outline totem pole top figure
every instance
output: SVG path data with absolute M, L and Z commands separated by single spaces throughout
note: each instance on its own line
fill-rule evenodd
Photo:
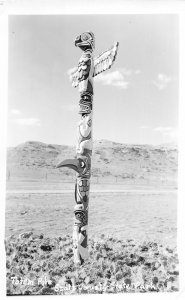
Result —
M 79 47 L 83 52 L 83 53 L 79 61 L 78 66 L 70 75 L 71 80 L 72 82 L 72 86 L 75 87 L 79 86 L 79 90 L 80 94 L 87 93 L 93 95 L 93 77 L 94 77 L 110 68 L 115 60 L 117 54 L 118 48 L 119 43 L 117 42 L 110 48 L 105 51 L 98 56 L 94 60 L 93 56 L 93 52 L 95 48 L 95 38 L 93 32 L 87 31 L 76 37 L 75 42 L 75 46 Z

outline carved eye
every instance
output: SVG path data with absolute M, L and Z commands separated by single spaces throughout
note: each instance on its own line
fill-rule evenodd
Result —
M 83 33 L 81 36 L 82 41 L 87 41 L 89 39 L 89 35 L 87 33 Z
M 80 164 L 81 168 L 84 168 L 85 166 L 85 164 L 82 160 Z

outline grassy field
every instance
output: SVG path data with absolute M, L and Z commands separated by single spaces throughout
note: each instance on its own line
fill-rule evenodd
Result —
M 7 295 L 44 295 L 48 294 L 53 295 L 95 293 L 113 293 L 158 292 L 173 292 L 179 290 L 178 281 L 178 257 L 175 248 L 152 242 L 137 242 L 132 239 L 122 240 L 115 238 L 102 235 L 98 238 L 89 238 L 89 259 L 81 266 L 77 268 L 73 264 L 72 238 L 68 235 L 49 238 L 42 235 L 38 235 L 28 232 L 17 237 L 12 236 L 6 240 L 7 266 Z
M 91 196 L 89 206 L 89 236 L 100 234 L 112 234 L 122 239 L 132 238 L 142 240 L 152 240 L 164 241 L 170 245 L 174 245 L 176 242 L 176 193 L 152 194 L 138 194 L 134 193 L 113 193 L 109 194 L 93 193 Z M 59 236 L 65 233 L 72 234 L 73 217 L 74 197 L 73 193 L 67 194 L 11 194 L 7 195 L 6 206 L 6 236 L 13 234 L 19 234 L 25 231 L 32 231 L 36 233 L 43 233 L 49 236 Z
M 150 291 L 163 292 L 167 291 L 172 292 L 178 290 L 178 257 L 176 247 L 177 225 L 177 195 L 176 190 L 169 186 L 156 184 L 148 185 L 144 182 L 127 182 L 123 186 L 122 182 L 100 182 L 92 181 L 89 208 L 89 259 L 83 266 L 76 269 L 73 263 L 72 242 L 73 213 L 74 201 L 74 180 L 60 182 L 53 180 L 41 182 L 34 180 L 9 180 L 7 184 L 5 242 L 7 258 L 7 295 L 40 294 L 106 293 L 133 292 L 146 292 Z M 68 190 L 66 195 L 63 191 Z M 117 190 L 122 190 L 118 194 Z

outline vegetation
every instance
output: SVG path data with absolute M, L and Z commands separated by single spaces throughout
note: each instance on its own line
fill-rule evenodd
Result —
M 95 239 L 89 239 L 89 260 L 81 266 L 76 268 L 73 262 L 72 239 L 69 235 L 61 237 L 55 237 L 51 238 L 45 237 L 41 234 L 37 235 L 32 232 L 28 232 L 17 236 L 12 235 L 5 240 L 7 259 L 7 295 L 11 295 L 60 294 L 103 293 L 145 292 L 167 292 L 178 291 L 178 257 L 175 249 L 153 242 L 137 243 L 133 240 L 121 240 L 108 236 L 101 235 Z

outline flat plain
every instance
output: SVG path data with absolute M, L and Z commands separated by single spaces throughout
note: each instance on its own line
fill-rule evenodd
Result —
M 146 240 L 163 242 L 174 246 L 176 243 L 177 225 L 177 208 L 176 204 L 177 198 L 176 192 L 170 191 L 166 193 L 146 193 L 144 192 L 138 193 L 134 191 L 117 193 L 113 191 L 112 193 L 92 193 L 89 205 L 89 236 L 95 236 L 101 234 L 110 234 L 123 239 L 132 238 L 140 240 Z M 51 237 L 65 234 L 72 234 L 74 198 L 72 190 L 69 194 L 55 193 L 50 194 L 44 193 L 39 194 L 35 193 L 8 194 L 6 202 L 6 236 L 13 234 L 19 234 L 25 231 L 32 231 L 35 233 L 44 233 Z
M 177 149 L 171 146 L 152 147 L 147 145 L 141 146 L 128 146 L 105 141 L 97 142 L 95 150 L 95 163 L 92 176 L 90 193 L 88 230 L 89 248 L 89 260 L 80 268 L 76 269 L 73 262 L 72 241 L 75 175 L 70 171 L 62 171 L 56 170 L 55 166 L 58 161 L 73 153 L 72 149 L 66 146 L 48 145 L 36 142 L 29 142 L 9 150 L 7 168 L 6 224 L 5 229 L 5 245 L 7 257 L 7 295 L 16 295 L 92 293 L 143 292 L 153 291 L 160 292 L 167 292 L 178 291 L 178 278 L 177 229 Z M 22 279 L 33 281 L 33 284 L 22 284 Z M 103 285 L 105 289 L 94 289 L 99 285 Z M 13 283 L 12 276 L 18 280 Z

